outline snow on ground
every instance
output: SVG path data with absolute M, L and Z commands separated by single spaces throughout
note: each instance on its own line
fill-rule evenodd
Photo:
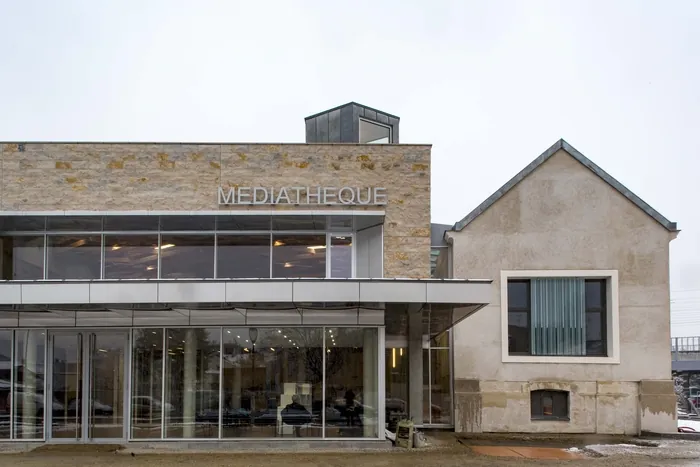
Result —
M 700 441 L 696 440 L 664 440 L 658 442 L 658 446 L 641 446 L 630 444 L 588 445 L 586 449 L 603 456 L 628 456 L 632 455 L 671 459 L 700 459 Z

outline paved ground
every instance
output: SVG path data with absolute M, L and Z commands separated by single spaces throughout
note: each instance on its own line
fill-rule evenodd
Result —
M 605 457 L 565 460 L 552 460 L 530 459 L 522 456 L 504 457 L 494 457 L 479 454 L 469 447 L 460 445 L 451 447 L 422 451 L 399 451 L 320 453 L 300 453 L 292 452 L 268 454 L 241 453 L 193 454 L 136 454 L 109 452 L 82 452 L 80 447 L 65 447 L 21 454 L 0 454 L 0 466 L 23 467 L 43 467 L 47 466 L 84 467 L 165 467 L 188 466 L 216 467 L 220 466 L 241 467 L 263 466 L 270 467 L 403 467 L 407 465 L 414 467 L 512 466 L 531 465 L 545 466 L 634 467 L 700 466 L 700 460 L 656 457 L 660 454 L 655 452 L 652 457 L 622 450 Z M 532 448 L 513 447 L 515 452 L 526 452 Z M 681 453 L 686 452 L 686 457 L 695 455 L 690 451 L 676 450 Z

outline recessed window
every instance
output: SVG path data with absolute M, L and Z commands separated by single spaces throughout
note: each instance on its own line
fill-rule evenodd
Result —
M 607 294 L 606 279 L 565 278 L 508 279 L 508 350 L 510 355 L 563 356 L 607 356 Z
M 359 124 L 359 142 L 362 144 L 389 144 L 391 141 L 391 127 L 383 125 L 363 119 L 360 119 Z
M 531 392 L 531 419 L 536 420 L 546 420 L 550 419 L 557 420 L 569 420 L 569 394 L 567 391 L 545 390 L 536 390 Z

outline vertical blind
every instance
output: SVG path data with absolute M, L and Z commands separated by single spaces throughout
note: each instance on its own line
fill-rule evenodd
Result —
M 538 278 L 531 281 L 531 347 L 533 355 L 586 355 L 585 315 L 585 279 L 579 278 Z

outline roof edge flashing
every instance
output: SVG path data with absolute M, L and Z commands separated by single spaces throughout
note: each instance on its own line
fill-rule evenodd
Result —
M 458 231 L 462 230 L 540 166 L 558 151 L 563 150 L 591 171 L 670 232 L 675 233 L 679 232 L 676 222 L 671 222 L 639 197 L 564 140 L 560 139 L 513 177 L 462 219 L 455 223 L 451 230 Z

